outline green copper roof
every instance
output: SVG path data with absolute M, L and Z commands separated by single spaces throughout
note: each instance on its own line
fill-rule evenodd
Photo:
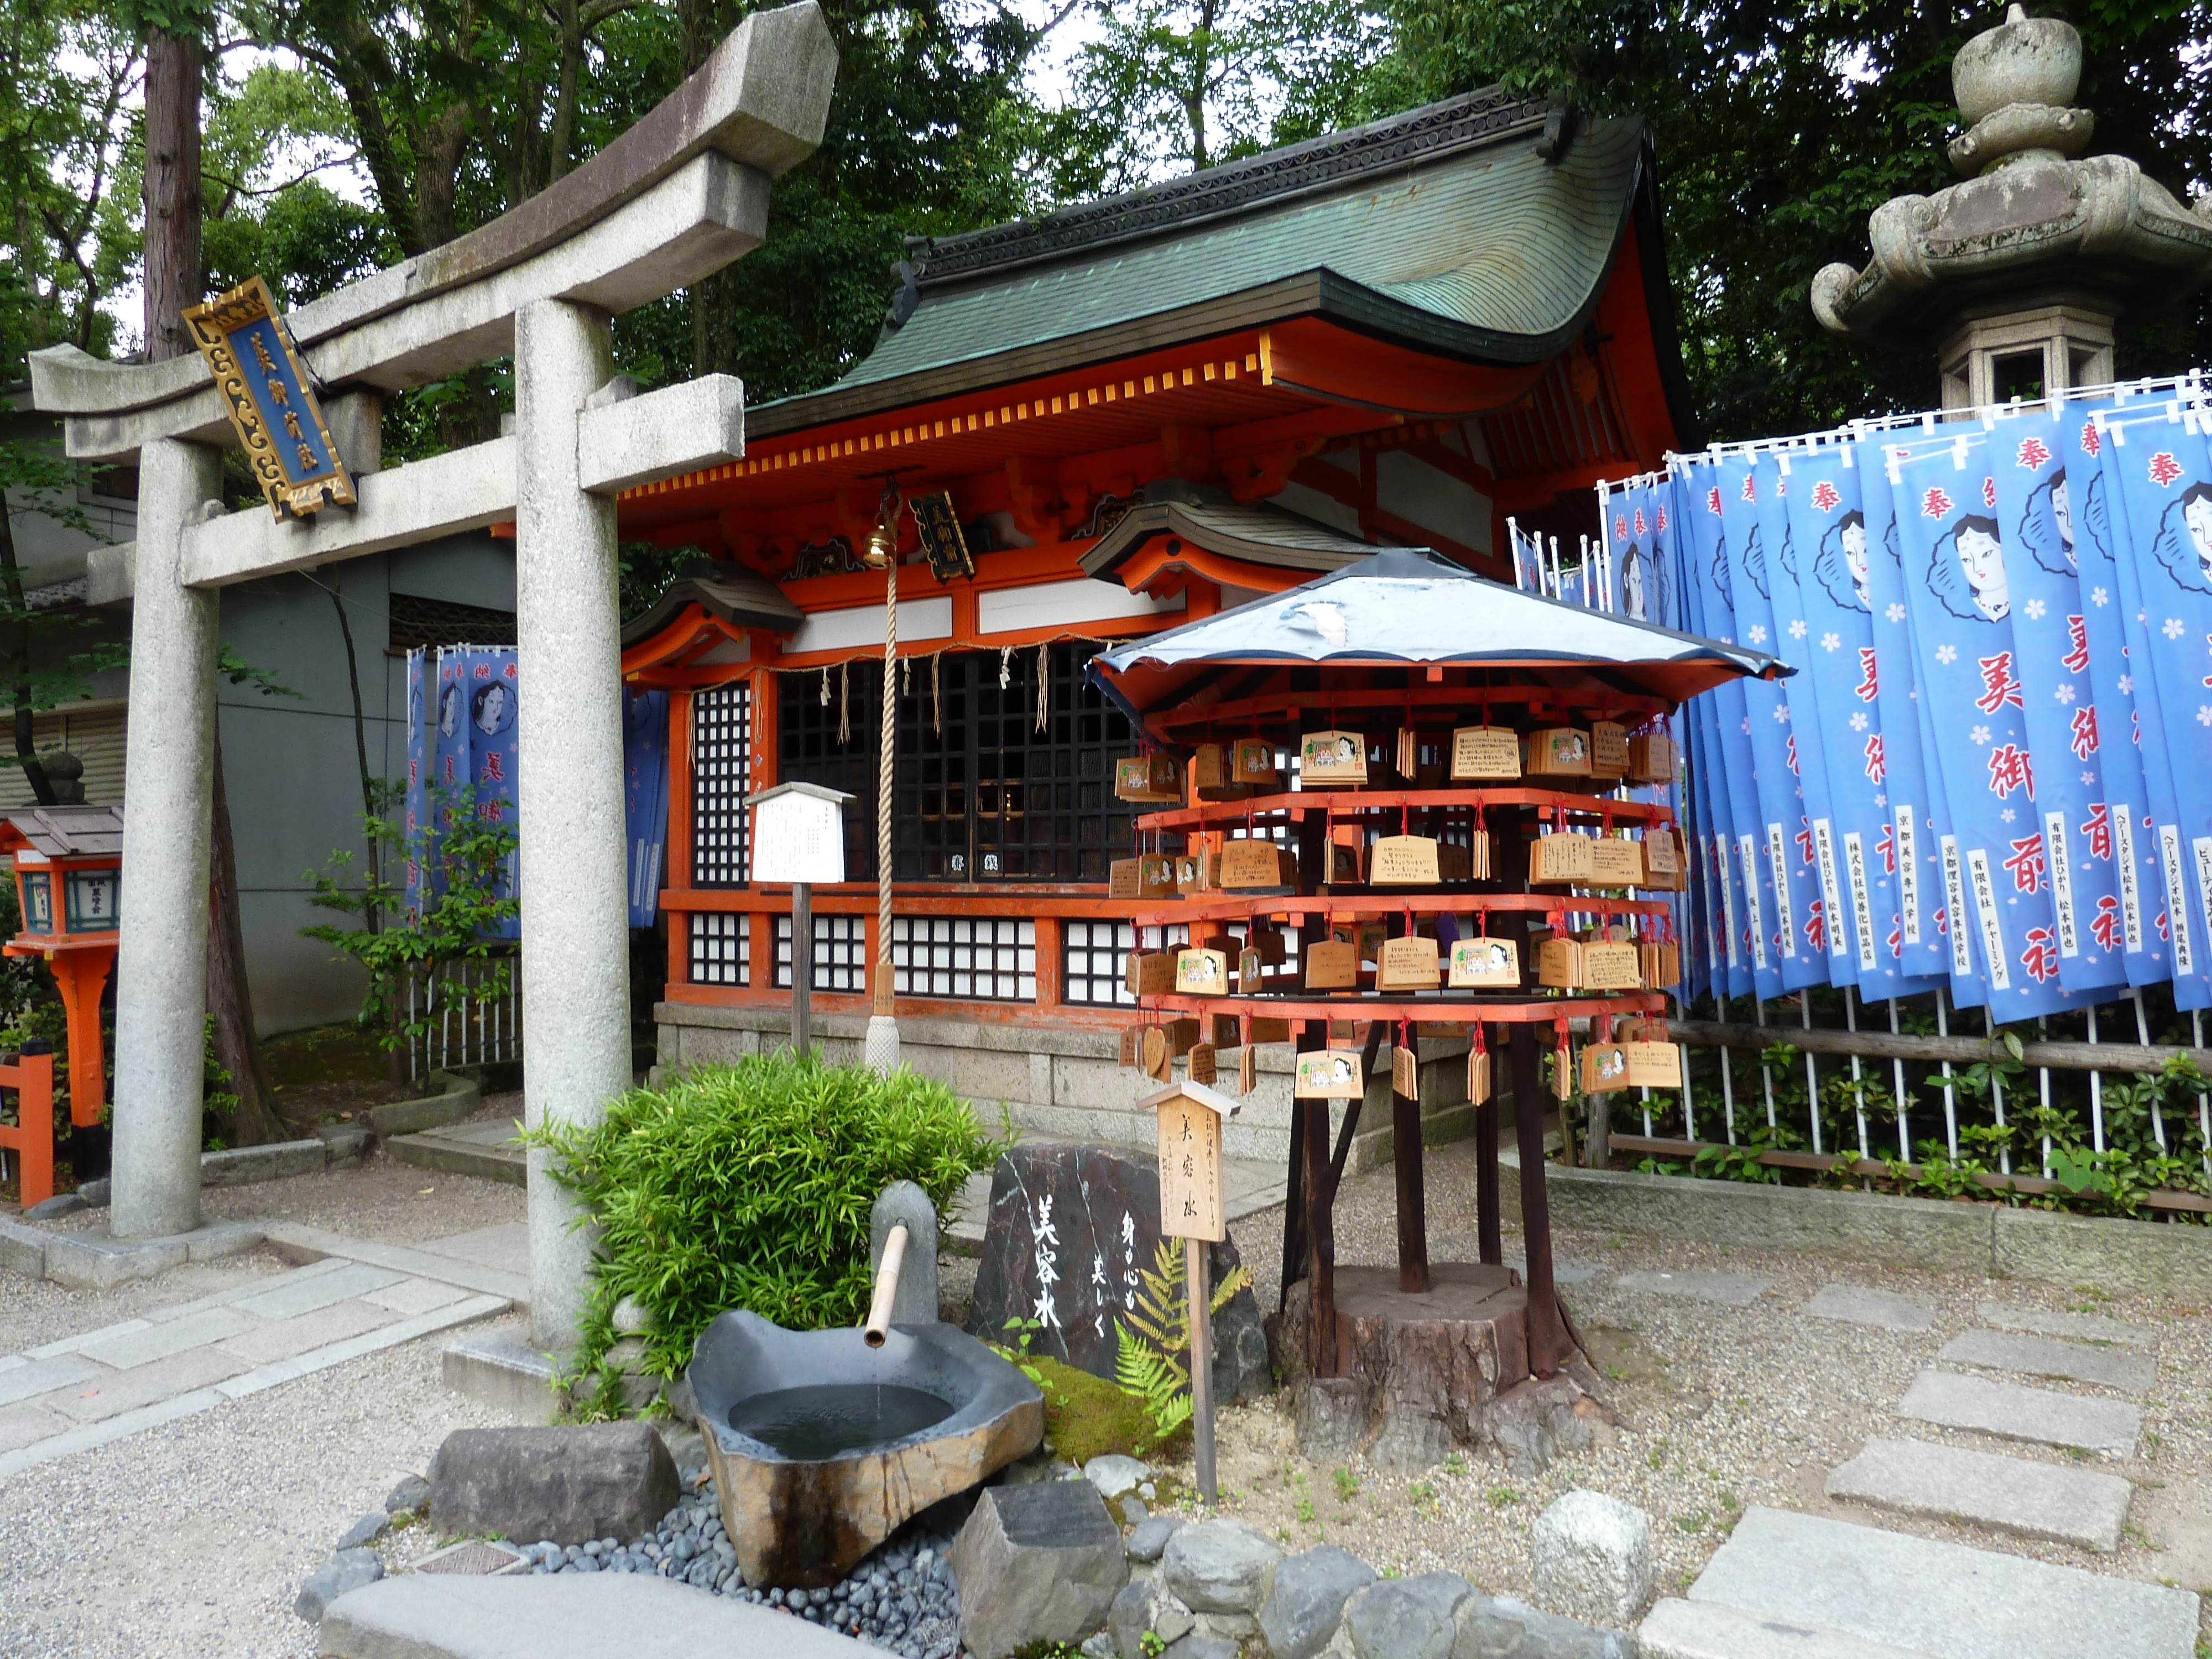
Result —
M 1490 93 L 1473 94 L 1385 121 L 1054 216 L 928 244 L 916 271 L 877 349 L 834 387 L 755 410 L 757 431 L 784 430 L 1170 343 L 1315 313 L 1467 361 L 1512 364 L 1540 361 L 1561 350 L 1595 305 L 1642 179 L 1646 128 L 1635 118 L 1582 121 L 1559 161 L 1546 160 L 1546 111 Z

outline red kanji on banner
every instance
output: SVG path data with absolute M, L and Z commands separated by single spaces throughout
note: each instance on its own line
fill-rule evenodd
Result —
M 1840 504 L 1841 496 L 1832 482 L 1822 478 L 1813 489 L 1810 498 L 1816 508 L 1825 513 L 1832 511 Z
M 2080 615 L 2069 615 L 2066 619 L 2068 639 L 2068 651 L 2062 659 L 2062 665 L 2070 672 L 2080 673 L 2087 671 L 2090 660 L 2084 617 Z
M 1886 761 L 1883 737 L 1877 732 L 1868 737 L 1863 750 L 1865 775 L 1873 783 L 1881 784 L 1886 781 Z
M 1981 492 L 1984 506 L 1993 510 L 1996 504 L 1996 493 L 1993 477 L 1985 477 L 1981 488 Z
M 2051 459 L 2051 452 L 2039 437 L 2031 435 L 2022 441 L 2017 449 L 2017 465 L 2032 470 L 2040 469 Z
M 1706 499 L 1709 513 L 1716 516 L 1721 515 L 1723 509 L 1720 492 L 1717 485 L 1709 489 Z
M 1814 951 L 1824 951 L 1826 947 L 1826 924 L 1824 914 L 1824 901 L 1815 899 L 1810 904 L 1803 930 L 1808 944 Z
M 1946 935 L 1948 932 L 1948 907 L 1938 907 L 1934 914 L 1933 920 L 1938 935 Z
M 1662 532 L 1668 528 L 1668 514 L 1664 506 L 1661 505 L 1656 508 L 1656 526 L 1658 531 Z
M 483 769 L 479 781 L 488 783 L 505 781 L 504 757 L 500 751 L 493 750 L 485 754 Z
M 2172 453 L 2160 451 L 2151 457 L 2148 465 L 2148 476 L 2152 482 L 2162 487 L 2169 486 L 2181 477 L 2183 469 Z
M 2012 653 L 2006 651 L 1978 659 L 1980 672 L 1985 689 L 1984 694 L 1975 700 L 1975 707 L 1986 714 L 1994 714 L 2005 706 L 2021 708 L 2021 683 L 2012 673 Z
M 478 680 L 489 680 L 492 678 L 490 665 L 480 662 L 474 667 L 474 678 Z
M 2099 742 L 2096 712 L 2094 705 L 2086 705 L 2075 709 L 2071 720 L 2070 747 L 2076 758 L 2085 760 L 2098 750 Z
M 1875 648 L 1869 647 L 1858 647 L 1862 677 L 1860 684 L 1855 688 L 1856 696 L 1863 702 L 1874 702 L 1878 695 L 1878 679 Z
M 1644 510 L 1638 507 L 1634 515 L 1636 534 L 1640 537 L 1646 532 L 1646 522 Z
M 517 677 L 517 664 L 511 660 L 505 665 L 502 672 L 503 678 L 514 681 Z
M 1748 502 L 1755 501 L 1755 475 L 1747 472 L 1744 477 L 1740 495 L 1742 501 Z
M 2013 875 L 2017 891 L 2033 893 L 2043 890 L 2046 883 L 2047 867 L 2044 841 L 2039 834 L 2011 840 L 2012 855 L 2003 860 L 2003 868 Z
M 2155 918 L 2155 927 L 2162 941 L 2170 939 L 2168 914 L 2166 910 L 2160 909 Z
M 2110 951 L 2121 948 L 2124 938 L 2122 919 L 2118 900 L 2114 895 L 2107 894 L 2100 896 L 2089 925 L 2093 938 L 2101 949 Z
M 1887 942 L 1893 958 L 1901 958 L 1901 948 L 1903 939 L 1900 916 L 1893 913 L 1893 924 L 1887 935 Z
M 1923 516 L 1932 519 L 1941 519 L 1948 516 L 1954 511 L 1954 503 L 1946 492 L 1937 486 L 1931 486 L 1923 494 L 1921 510 Z
M 450 753 L 443 757 L 444 781 L 449 785 L 457 781 L 455 765 L 456 757 Z
M 2080 434 L 2080 446 L 2085 454 L 2094 457 L 2100 453 L 2101 447 L 2100 434 L 2094 422 L 2089 421 L 2084 423 Z
M 2079 825 L 2076 832 L 2087 841 L 2090 857 L 2109 861 L 2112 855 L 2113 835 L 2108 807 L 2105 803 L 2090 803 L 2088 818 Z
M 1797 844 L 1802 863 L 1809 866 L 1814 862 L 1814 837 L 1809 827 L 1809 819 L 1801 816 L 1801 824 L 1805 826 L 1794 837 Z
M 2058 974 L 2058 957 L 2052 929 L 2039 927 L 2029 930 L 2026 936 L 2026 946 L 2021 956 L 2021 966 L 2029 975 L 2039 981 L 2046 981 Z
M 1793 775 L 1802 775 L 1796 749 L 1795 738 L 1793 733 L 1785 738 L 1785 763 Z
M 2209 687 L 2212 687 L 2212 675 L 2208 675 L 2203 679 L 2203 684 Z M 2212 634 L 2208 634 L 2207 638 L 2208 647 L 2212 647 Z
M 1617 514 L 1613 522 L 1614 538 L 1617 542 L 1624 542 L 1628 538 L 1626 516 Z
M 2004 744 L 1993 748 L 1989 759 L 1990 787 L 2001 799 L 2016 789 L 2024 790 L 2029 799 L 2033 799 L 2033 783 L 2031 756 L 2027 750 L 2014 744 Z
M 1881 856 L 1886 873 L 1894 874 L 1896 868 L 1896 848 L 1893 825 L 1885 822 L 1875 849 L 1876 853 Z

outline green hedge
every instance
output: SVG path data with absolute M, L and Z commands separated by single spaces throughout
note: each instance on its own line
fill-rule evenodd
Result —
M 902 1069 L 886 1078 L 863 1066 L 831 1066 L 780 1051 L 678 1076 L 661 1088 L 635 1090 L 611 1103 L 599 1126 L 535 1130 L 525 1138 L 555 1152 L 554 1176 L 576 1193 L 602 1229 L 591 1292 L 580 1322 L 579 1372 L 594 1370 L 614 1339 L 611 1316 L 621 1297 L 632 1297 L 653 1314 L 646 1370 L 665 1377 L 681 1374 L 699 1333 L 718 1312 L 744 1307 L 791 1329 L 859 1324 L 865 1316 L 870 1288 L 867 1257 L 872 1205 L 891 1181 L 914 1181 L 945 1213 L 972 1171 L 991 1165 L 1012 1137 L 997 1140 L 979 1131 L 969 1105 L 943 1085 Z

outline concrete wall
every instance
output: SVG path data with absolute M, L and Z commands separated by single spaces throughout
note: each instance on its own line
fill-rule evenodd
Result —
M 1118 1065 L 1118 1037 L 1110 1032 L 901 1018 L 901 1060 L 920 1074 L 939 1079 L 972 1103 L 983 1127 L 996 1132 L 1001 1103 L 1016 1126 L 1037 1135 L 1149 1147 L 1157 1146 L 1157 1120 L 1137 1103 L 1160 1085 L 1140 1073 Z M 659 1075 L 788 1045 L 790 1024 L 786 1010 L 659 1004 Z M 1285 1164 L 1290 1145 L 1291 1050 L 1272 1044 L 1258 1049 L 1258 1084 L 1224 1131 L 1226 1156 Z M 1465 1097 L 1466 1042 L 1424 1040 L 1420 1048 L 1424 1143 L 1437 1145 L 1472 1133 L 1473 1111 Z M 1370 1080 L 1348 1168 L 1353 1173 L 1389 1161 L 1393 1146 L 1388 1057 Z M 860 1060 L 866 1018 L 815 1015 L 816 1046 L 833 1063 Z M 1226 1048 L 1219 1054 L 1220 1073 L 1232 1093 L 1239 1051 Z M 1340 1105 L 1332 1113 L 1332 1145 L 1344 1115 Z

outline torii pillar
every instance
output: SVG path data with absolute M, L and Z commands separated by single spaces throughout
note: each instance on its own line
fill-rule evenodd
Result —
M 358 507 L 278 523 L 260 507 L 227 514 L 215 497 L 228 416 L 197 360 L 119 366 L 60 346 L 31 356 L 36 405 L 67 416 L 68 453 L 88 460 L 142 457 L 139 543 L 91 557 L 93 602 L 134 597 L 125 898 L 118 976 L 112 1237 L 162 1239 L 197 1229 L 217 596 L 223 586 L 514 521 L 518 580 L 520 857 L 527 1122 L 590 1125 L 630 1083 L 615 496 L 624 489 L 742 455 L 742 386 L 715 375 L 641 395 L 611 371 L 611 317 L 696 283 L 757 246 L 765 233 L 770 180 L 810 154 L 821 139 L 836 67 L 836 46 L 814 0 L 749 17 L 683 87 L 590 161 L 501 219 L 428 255 L 339 290 L 286 319 L 318 380 L 372 410 L 379 396 L 511 352 L 518 372 L 516 434 L 357 480 Z M 542 1152 L 532 1152 L 528 1170 L 534 1344 L 573 1346 L 592 1246 Z

